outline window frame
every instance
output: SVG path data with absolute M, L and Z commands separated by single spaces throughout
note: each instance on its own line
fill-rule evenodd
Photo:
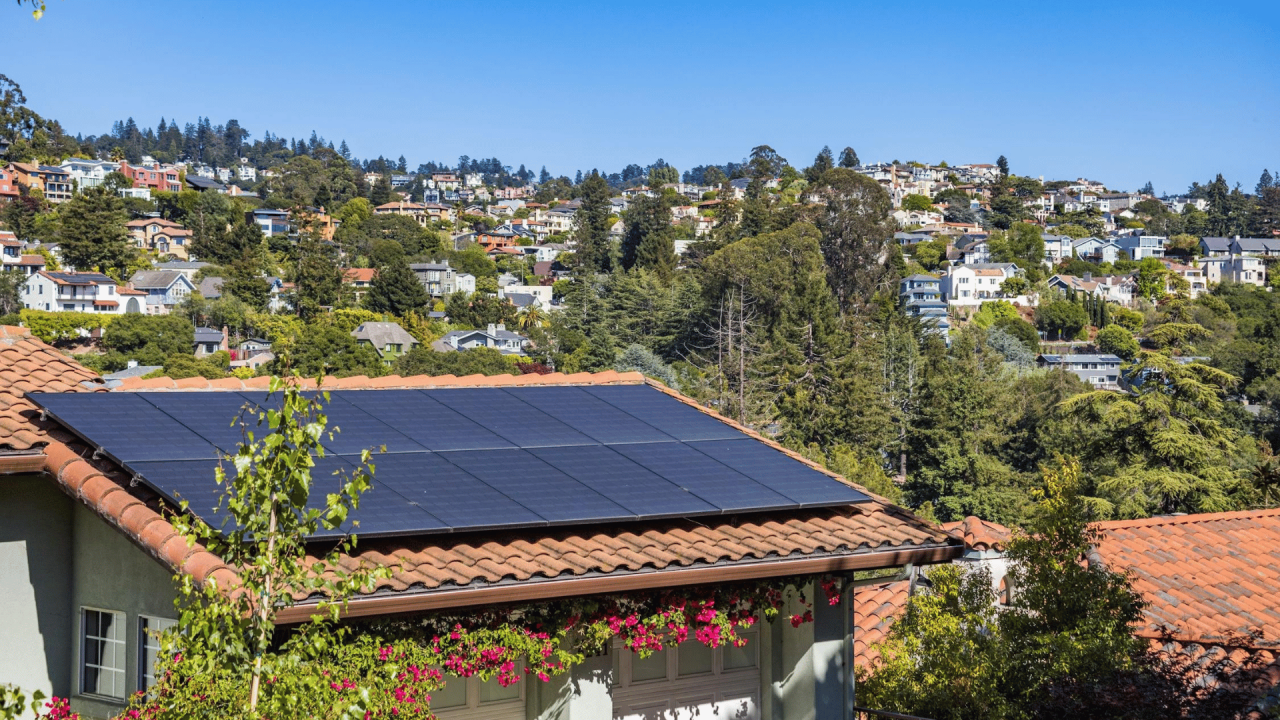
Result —
M 129 695 L 128 688 L 128 617 L 125 612 L 86 605 L 80 607 L 79 656 L 77 660 L 77 695 L 122 702 L 126 701 Z M 118 672 L 120 676 L 119 690 L 121 694 L 117 696 L 89 690 L 87 686 L 87 671 L 90 665 L 87 661 L 87 651 L 89 638 L 87 617 L 90 612 L 115 616 L 119 620 L 121 629 L 120 634 L 122 639 L 112 639 L 94 635 L 93 641 L 117 644 L 122 654 L 118 668 L 101 665 L 101 655 L 98 664 L 92 665 L 101 672 Z
M 136 637 L 138 641 L 136 659 L 136 690 L 142 692 L 148 692 L 151 686 L 147 681 L 154 671 L 154 667 L 147 668 L 147 652 L 150 643 L 155 641 L 154 635 L 147 631 L 152 630 L 161 632 L 177 625 L 177 620 L 139 613 L 137 617 Z M 162 627 L 150 628 L 151 622 L 168 623 Z M 161 649 L 157 643 L 154 647 L 157 660 Z

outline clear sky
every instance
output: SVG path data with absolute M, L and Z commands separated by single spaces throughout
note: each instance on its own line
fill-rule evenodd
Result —
M 851 144 L 865 161 L 991 162 L 1004 153 L 1016 174 L 1072 179 L 1082 176 L 1131 190 L 1150 179 L 1158 192 L 1178 192 L 1219 172 L 1251 191 L 1263 168 L 1280 169 L 1280 1 L 1135 1 L 1101 3 L 888 1 L 560 2 L 346 0 L 50 0 L 42 21 L 4 0 L 0 12 L 5 51 L 0 70 L 22 86 L 32 108 L 74 133 L 101 134 L 126 116 L 153 127 L 162 116 L 188 122 L 207 115 L 216 125 L 234 117 L 253 134 L 345 139 L 357 157 L 406 155 L 412 168 L 428 160 L 453 162 L 462 154 L 571 175 L 578 169 L 620 170 L 627 163 L 647 164 L 660 157 L 679 168 L 742 159 L 755 144 L 769 144 L 801 168 L 827 143 L 836 151 Z

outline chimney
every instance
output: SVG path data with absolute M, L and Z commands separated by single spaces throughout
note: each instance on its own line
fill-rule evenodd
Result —
M 1085 272 L 1083 276 L 1083 280 L 1086 282 L 1090 282 L 1092 279 L 1092 273 L 1090 272 Z
M 506 329 L 505 325 L 504 323 L 501 323 L 497 324 L 497 330 L 500 331 L 505 331 Z
M 130 369 L 136 368 L 138 366 L 138 362 L 135 360 L 131 360 L 127 361 L 127 368 Z
M 493 335 L 497 332 L 498 326 L 490 322 L 487 327 L 488 334 Z

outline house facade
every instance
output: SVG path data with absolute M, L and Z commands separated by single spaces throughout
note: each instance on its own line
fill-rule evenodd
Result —
M 524 355 L 529 341 L 524 336 L 506 329 L 505 324 L 490 324 L 484 329 L 451 331 L 432 343 L 432 348 L 442 352 L 463 351 L 478 348 L 488 348 L 496 350 L 505 355 Z
M 179 223 L 160 218 L 142 218 L 130 221 L 127 226 L 131 239 L 137 248 L 154 252 L 182 261 L 188 260 L 191 233 Z
M 397 323 L 368 321 L 360 324 L 351 334 L 356 340 L 358 344 L 370 347 L 376 352 L 385 364 L 390 365 L 397 358 L 407 353 L 421 343 Z
M 457 292 L 463 292 L 470 293 L 475 292 L 475 277 L 467 273 L 459 273 L 446 262 L 442 263 L 412 263 L 409 267 L 430 295 L 437 298 L 442 298 Z
M 952 265 L 941 278 L 941 290 L 948 304 L 955 306 L 968 306 L 975 307 L 987 301 L 1007 298 L 1000 288 L 1005 281 L 1020 274 L 1020 270 L 1013 263 L 986 263 L 972 264 Z
M 1252 285 L 1259 287 L 1266 287 L 1266 267 L 1263 261 L 1256 257 L 1237 255 L 1208 257 L 1201 260 L 1200 265 L 1204 271 L 1205 279 L 1210 286 L 1226 281 Z
M 109 277 L 100 273 L 39 271 L 29 276 L 22 288 L 20 297 L 24 308 L 52 312 L 76 312 L 109 315 L 146 312 L 145 293 L 119 286 Z
M 1037 359 L 1037 363 L 1040 367 L 1071 372 L 1085 382 L 1095 387 L 1109 389 L 1120 389 L 1120 368 L 1122 361 L 1118 356 L 1107 354 L 1072 354 L 1068 355 L 1042 354 Z
M 132 180 L 135 188 L 148 188 L 152 190 L 174 193 L 180 192 L 183 188 L 180 178 L 181 173 L 178 167 L 172 166 L 165 166 L 158 163 L 153 163 L 149 166 L 144 165 L 134 166 L 126 161 L 121 161 L 118 168 L 121 173 Z
M 187 299 L 196 289 L 192 281 L 182 272 L 175 270 L 145 270 L 135 272 L 128 283 L 131 288 L 145 293 L 146 313 L 155 315 L 168 313 L 180 303 Z

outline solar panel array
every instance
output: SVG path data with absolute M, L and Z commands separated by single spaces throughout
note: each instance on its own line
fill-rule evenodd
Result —
M 325 411 L 333 436 L 321 440 L 327 452 L 313 471 L 315 503 L 338 486 L 334 473 L 355 471 L 361 450 L 374 449 L 374 489 L 364 495 L 348 522 L 357 521 L 361 536 L 382 536 L 700 516 L 841 505 L 866 501 L 869 497 L 659 390 L 645 385 L 333 391 Z M 214 512 L 221 491 L 214 482 L 214 466 L 241 443 L 244 431 L 231 423 L 243 411 L 279 407 L 280 397 L 251 392 L 170 392 L 154 393 L 31 394 L 50 415 L 171 501 L 186 500 L 193 511 L 217 526 L 220 519 Z M 262 432 L 251 414 L 248 430 Z

